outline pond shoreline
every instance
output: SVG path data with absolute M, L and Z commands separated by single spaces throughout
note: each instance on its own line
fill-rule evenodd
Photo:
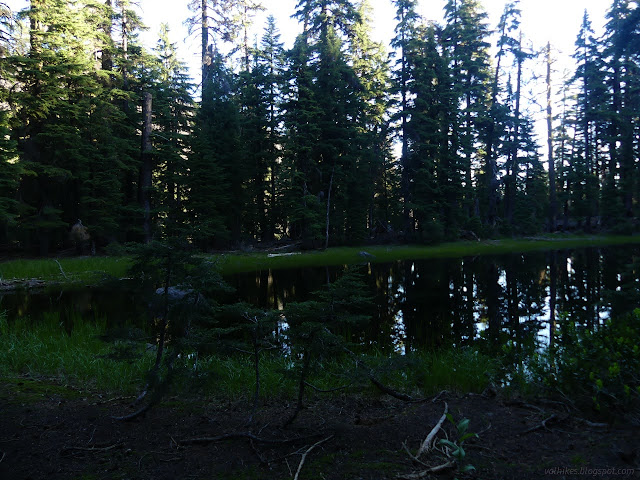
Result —
M 640 244 L 640 236 L 572 236 L 548 235 L 515 239 L 506 239 L 452 242 L 434 245 L 368 245 L 352 247 L 332 247 L 326 250 L 308 251 L 300 250 L 283 252 L 281 248 L 260 250 L 254 249 L 245 251 L 235 250 L 206 254 L 224 275 L 229 275 L 271 269 L 330 266 L 369 263 L 378 263 L 435 258 L 454 258 L 470 256 L 505 254 L 545 250 L 559 250 L 569 248 Z M 18 290 L 40 290 L 50 287 L 96 286 L 105 279 L 124 279 L 131 260 L 125 256 L 117 257 L 111 256 L 85 257 L 33 259 L 17 259 L 0 262 L 0 292 L 10 292 Z

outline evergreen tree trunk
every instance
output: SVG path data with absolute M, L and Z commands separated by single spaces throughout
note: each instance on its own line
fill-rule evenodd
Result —
M 551 66 L 551 46 L 548 42 L 546 53 L 547 73 L 546 77 L 547 95 L 547 106 L 546 110 L 548 159 L 549 189 L 550 200 L 549 211 L 549 231 L 554 232 L 557 228 L 557 204 L 556 185 L 555 162 L 553 151 L 552 104 Z
M 112 0 L 106 0 L 105 2 L 106 16 L 103 28 L 103 32 L 106 38 L 103 44 L 101 56 L 101 68 L 105 71 L 112 71 L 113 67 L 113 57 L 111 49 L 112 43 L 112 33 L 113 23 L 112 25 L 113 11 Z
M 329 245 L 329 237 L 330 219 L 331 197 L 334 175 L 335 167 L 332 168 L 332 170 L 328 190 L 327 200 L 326 215 L 325 243 L 325 249 L 327 249 Z
M 152 119 L 152 95 L 148 92 L 144 92 L 143 97 L 143 117 L 142 140 L 140 183 L 140 201 L 143 212 L 143 229 L 145 242 L 149 243 L 152 237 L 151 226 L 151 201 L 152 177 L 152 146 L 151 141 Z
M 520 109 L 521 93 L 522 75 L 523 53 L 521 49 L 521 42 L 522 36 L 521 34 L 517 52 L 517 68 L 516 91 L 514 115 L 514 121 L 512 145 L 510 156 L 510 164 L 508 170 L 508 174 L 506 215 L 508 223 L 514 225 L 514 216 L 516 199 L 518 171 L 519 167 L 518 162 L 520 134 Z
M 208 47 L 209 33 L 207 5 L 208 0 L 201 0 L 201 46 L 202 68 L 201 81 L 202 79 L 202 91 L 204 96 L 205 85 L 207 84 L 212 58 L 209 54 Z

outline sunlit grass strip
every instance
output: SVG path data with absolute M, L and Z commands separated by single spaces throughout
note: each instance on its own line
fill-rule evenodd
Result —
M 570 248 L 631 244 L 640 244 L 640 236 L 587 236 L 550 235 L 533 238 L 454 242 L 431 246 L 410 245 L 400 246 L 371 246 L 330 248 L 326 250 L 271 256 L 267 253 L 233 253 L 215 256 L 223 274 L 241 273 L 266 269 L 279 269 L 354 264 L 366 262 L 379 263 L 400 260 L 411 260 L 435 258 L 453 258 L 465 256 L 487 255 Z
M 80 258 L 50 259 L 20 259 L 0 263 L 0 281 L 8 281 L 20 279 L 34 279 L 64 283 L 94 283 L 106 277 L 124 278 L 131 263 L 130 259 L 126 257 L 78 257 Z
M 338 247 L 320 251 L 298 252 L 291 254 L 272 254 L 265 252 L 242 253 L 238 252 L 210 255 L 215 265 L 226 275 L 260 270 L 356 264 L 366 262 L 380 263 L 401 260 L 412 260 L 434 258 L 453 258 L 465 256 L 485 255 L 584 247 L 640 244 L 640 236 L 577 236 L 556 234 L 531 238 L 456 242 L 430 246 L 413 245 L 385 246 Z M 122 278 L 126 276 L 132 260 L 128 257 L 83 257 L 77 258 L 58 259 L 59 264 L 53 259 L 14 260 L 0 263 L 0 281 L 9 281 L 34 279 L 64 284 L 94 284 L 107 277 Z
M 0 316 L 0 376 L 26 375 L 36 378 L 43 377 L 52 378 L 61 383 L 86 388 L 127 393 L 135 392 L 140 386 L 153 362 L 153 353 L 142 354 L 137 358 L 126 361 L 110 359 L 109 355 L 112 351 L 112 346 L 98 338 L 104 331 L 104 324 L 76 321 L 70 336 L 61 325 L 57 314 L 30 326 L 26 319 L 8 325 L 5 316 Z

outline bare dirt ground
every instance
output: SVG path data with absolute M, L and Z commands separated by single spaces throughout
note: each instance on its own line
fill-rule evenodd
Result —
M 168 399 L 131 423 L 114 420 L 110 416 L 131 412 L 127 399 L 111 398 L 27 380 L 0 380 L 0 480 L 72 479 L 223 479 L 370 480 L 426 478 L 530 479 L 551 478 L 640 478 L 640 428 L 629 423 L 600 425 L 585 421 L 578 413 L 561 404 L 542 401 L 521 401 L 495 396 L 441 394 L 437 399 L 411 404 L 388 397 L 317 394 L 291 426 L 283 427 L 294 406 L 274 400 L 261 406 L 252 426 L 247 425 L 250 408 L 245 401 L 214 403 L 201 399 Z M 437 449 L 421 454 L 419 463 L 411 458 L 441 417 L 446 403 L 455 420 L 470 419 L 469 430 L 479 435 L 464 442 L 464 463 L 476 467 L 470 474 L 451 467 L 438 473 L 427 473 L 429 468 L 446 464 L 450 459 Z M 457 441 L 456 427 L 447 420 L 436 436 Z

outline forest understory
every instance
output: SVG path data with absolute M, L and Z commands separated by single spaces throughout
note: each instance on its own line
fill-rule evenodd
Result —
M 244 400 L 217 402 L 202 398 L 171 398 L 142 417 L 127 423 L 110 418 L 129 409 L 127 399 L 80 391 L 27 379 L 4 379 L 0 384 L 0 401 L 3 413 L 0 418 L 0 477 L 8 479 L 206 479 L 370 479 L 465 478 L 496 479 L 583 478 L 637 478 L 640 474 L 637 439 L 640 427 L 625 423 L 602 423 L 589 420 L 568 403 L 537 398 L 527 399 L 494 392 L 466 395 L 444 392 L 418 402 L 404 402 L 387 396 L 318 394 L 311 398 L 294 424 L 283 426 L 293 407 L 288 401 L 271 400 L 263 403 L 252 423 L 248 423 L 251 406 Z M 436 438 L 461 443 L 457 428 L 465 418 L 469 419 L 468 432 L 478 434 L 463 441 L 465 454 L 457 460 L 440 443 L 415 457 L 421 445 L 434 430 Z M 457 426 L 446 420 L 436 429 L 446 407 Z M 434 474 L 428 470 L 450 465 Z M 469 464 L 476 469 L 461 473 Z

